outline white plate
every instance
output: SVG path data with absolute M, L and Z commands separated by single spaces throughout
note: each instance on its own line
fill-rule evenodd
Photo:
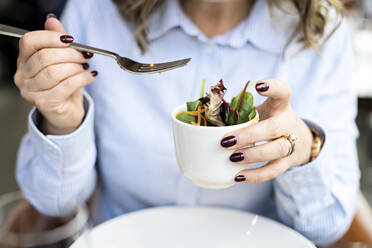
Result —
M 275 247 L 286 248 L 316 248 L 313 244 L 301 235 L 289 228 L 272 220 L 259 216 L 256 223 L 253 227 L 252 225 L 255 215 L 250 213 L 229 209 L 206 207 L 159 207 L 130 213 L 113 219 L 96 227 L 88 233 L 86 233 L 71 246 L 71 248 L 158 248 L 261 248 L 271 248 Z

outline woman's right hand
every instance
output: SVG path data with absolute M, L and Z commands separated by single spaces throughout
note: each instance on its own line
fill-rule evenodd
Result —
M 17 69 L 14 79 L 15 85 L 19 88 L 21 96 L 29 102 L 35 105 L 44 118 L 41 124 L 41 128 L 44 133 L 60 135 L 70 133 L 77 129 L 83 120 L 85 112 L 83 104 L 83 87 L 93 82 L 97 75 L 97 71 L 87 71 L 88 67 L 87 61 L 94 55 L 90 53 L 83 53 L 68 47 L 74 41 L 71 36 L 66 35 L 63 26 L 57 19 L 52 16 L 52 18 L 48 18 L 45 24 L 45 31 L 38 31 L 26 33 L 20 40 L 19 45 L 19 56 L 17 62 Z

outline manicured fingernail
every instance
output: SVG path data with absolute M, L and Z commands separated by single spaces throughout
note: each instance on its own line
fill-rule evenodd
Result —
M 89 64 L 87 63 L 83 63 L 82 66 L 84 70 L 88 70 L 89 68 Z
M 54 13 L 50 13 L 48 14 L 46 19 L 53 18 L 57 18 L 55 14 Z
M 68 35 L 62 35 L 60 38 L 60 40 L 64 43 L 71 43 L 75 40 L 74 39 L 72 36 Z
M 257 84 L 256 85 L 255 87 L 258 92 L 265 92 L 269 89 L 269 85 L 267 83 L 263 82 Z
M 93 77 L 96 77 L 98 74 L 98 72 L 96 71 L 92 71 L 91 73 Z
M 236 176 L 234 180 L 236 181 L 234 182 L 242 182 L 246 180 L 245 176 L 241 175 L 237 175 L 239 176 Z
M 224 148 L 234 146 L 237 142 L 237 140 L 235 136 L 229 136 L 224 138 L 223 138 L 220 143 L 222 147 L 226 147 Z
M 93 57 L 95 55 L 93 53 L 89 52 L 82 52 L 84 58 L 89 59 Z
M 240 152 L 238 153 L 233 153 L 230 157 L 230 161 L 235 162 L 239 162 L 243 160 L 244 160 L 244 154 Z

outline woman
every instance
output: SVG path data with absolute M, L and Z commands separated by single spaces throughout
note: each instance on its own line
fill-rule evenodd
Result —
M 45 23 L 46 31 L 29 32 L 20 41 L 20 52 L 15 82 L 24 98 L 36 106 L 29 116 L 29 130 L 20 147 L 17 171 L 17 178 L 21 188 L 32 203 L 45 214 L 56 216 L 68 214 L 77 198 L 88 200 L 99 180 L 99 216 L 102 221 L 127 212 L 147 207 L 172 204 L 187 205 L 215 205 L 251 211 L 278 219 L 302 233 L 318 244 L 327 245 L 339 239 L 347 229 L 354 214 L 359 177 L 355 148 L 356 129 L 353 121 L 356 111 L 355 97 L 351 90 L 352 56 L 349 33 L 344 23 L 330 36 L 340 22 L 341 4 L 338 0 L 290 0 L 286 1 L 254 0 L 209 1 L 205 0 L 132 1 L 126 0 L 69 0 L 62 19 L 64 26 L 51 14 Z M 237 94 L 248 79 L 257 83 L 254 94 L 261 120 L 259 124 L 222 136 L 221 145 L 232 152 L 231 160 L 239 164 L 269 161 L 263 168 L 242 171 L 234 178 L 240 184 L 224 190 L 210 190 L 198 188 L 180 174 L 176 164 L 169 115 L 174 107 L 197 96 L 203 77 L 211 84 L 223 78 L 228 89 L 227 99 Z M 193 58 L 188 66 L 161 74 L 141 76 L 125 73 L 109 58 L 79 52 L 68 47 L 74 41 L 112 50 L 139 61 L 150 62 L 166 61 L 189 57 Z M 320 132 L 323 128 L 328 138 L 322 149 L 312 149 L 312 145 L 322 146 L 316 130 Z M 241 148 L 260 141 L 270 141 L 263 145 L 247 149 Z M 296 135 L 295 147 L 288 146 L 289 134 Z M 304 118 L 320 125 L 312 134 L 313 123 L 305 124 Z

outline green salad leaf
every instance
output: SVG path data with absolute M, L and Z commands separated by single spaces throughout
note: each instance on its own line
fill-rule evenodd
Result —
M 246 90 L 250 82 L 248 81 L 242 91 L 237 96 L 233 97 L 230 104 L 223 98 L 226 90 L 221 79 L 217 85 L 211 87 L 209 92 L 204 97 L 204 90 L 205 80 L 203 80 L 200 94 L 200 98 L 194 101 L 187 102 L 187 111 L 182 111 L 177 114 L 176 118 L 181 121 L 190 124 L 200 126 L 229 126 L 244 123 L 250 121 L 256 117 L 256 110 L 253 104 L 253 95 Z M 197 111 L 199 107 L 201 111 Z
M 187 111 L 196 111 L 199 105 L 200 107 L 202 104 L 200 100 L 198 98 L 198 100 L 190 102 L 185 103 L 187 104 Z
M 196 117 L 190 115 L 185 112 L 181 113 L 176 116 L 176 119 L 185 123 L 192 124 L 194 122 L 195 124 L 196 120 Z
M 249 121 L 254 118 L 256 114 L 255 109 L 253 105 L 253 95 L 249 92 L 245 91 L 247 86 L 250 83 L 247 83 L 243 90 L 239 93 L 239 95 L 233 98 L 232 99 L 230 106 L 231 106 L 232 110 L 234 110 L 237 116 L 237 119 L 234 115 L 233 112 L 229 109 L 226 110 L 226 124 L 229 125 L 234 125 L 244 123 Z
M 236 119 L 234 115 L 230 110 L 231 109 L 227 109 L 226 112 L 226 125 L 228 126 L 237 124 L 236 123 Z
M 253 106 L 253 108 L 250 114 L 249 115 L 249 121 L 253 120 L 256 116 L 256 110 Z
M 248 122 L 250 119 L 250 115 L 254 109 L 253 104 L 253 97 L 251 93 L 247 92 L 246 92 L 244 96 L 240 111 L 238 114 L 238 117 L 237 124 L 242 124 L 240 123 Z

